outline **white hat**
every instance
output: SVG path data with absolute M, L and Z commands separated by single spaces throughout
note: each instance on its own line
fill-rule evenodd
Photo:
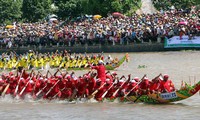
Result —
M 40 77 L 39 80 L 43 80 L 43 77 Z
M 30 80 L 29 83 L 32 84 L 35 82 L 32 80 Z
M 103 61 L 101 60 L 98 61 L 99 64 L 103 64 Z
M 133 78 L 130 82 L 132 83 L 136 82 Z
M 124 82 L 124 79 L 120 79 L 119 82 Z

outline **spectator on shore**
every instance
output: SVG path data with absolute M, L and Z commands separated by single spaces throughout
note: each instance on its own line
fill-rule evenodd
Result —
M 60 25 L 65 21 L 50 22 L 52 23 L 46 22 L 26 23 L 22 23 L 14 22 L 15 27 L 11 28 L 6 28 L 6 26 L 0 26 L 0 46 L 9 48 L 16 47 L 31 46 L 29 47 L 50 46 L 55 45 L 59 46 L 62 45 L 69 46 L 73 46 L 78 44 L 85 45 L 94 45 L 98 44 L 105 45 L 109 44 L 111 45 L 120 44 L 122 45 L 132 43 L 155 42 L 163 42 L 165 37 L 171 38 L 175 35 L 179 35 L 181 40 L 183 34 L 191 36 L 199 35 L 200 31 L 200 25 L 199 14 L 200 10 L 191 10 L 191 12 L 185 12 L 177 10 L 174 7 L 173 11 L 163 11 L 163 14 L 159 13 L 149 14 L 140 14 L 142 15 L 134 14 L 129 17 L 120 17 L 118 18 L 110 16 L 106 18 L 102 18 L 98 20 L 85 19 L 81 21 L 70 22 Z M 186 20 L 187 24 L 181 24 L 179 23 Z

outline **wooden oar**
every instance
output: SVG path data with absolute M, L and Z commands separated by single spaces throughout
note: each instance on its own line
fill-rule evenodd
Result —
M 47 83 L 41 90 L 36 93 L 36 97 L 38 97 L 43 90 L 47 87 Z
M 129 92 L 124 95 L 125 98 L 130 94 L 132 90 L 133 90 L 143 81 L 146 76 L 146 73 L 141 80 L 132 88 Z
M 16 96 L 19 88 L 19 84 L 21 80 L 22 75 L 24 71 L 25 70 L 22 70 L 18 83 L 14 92 L 14 96 Z
M 118 92 L 123 86 L 127 81 L 124 81 L 120 87 L 116 90 L 110 98 L 111 99 L 115 98 L 115 97 Z
M 27 87 L 29 83 L 33 76 L 32 76 L 29 81 L 28 81 L 24 87 L 21 91 L 19 95 L 20 96 L 21 96 Z
M 133 102 L 134 104 L 142 95 L 142 94 L 138 96 Z
M 57 80 L 57 81 L 49 90 L 45 95 L 46 96 L 50 93 L 55 86 L 61 81 L 59 80 Z
M 76 89 L 74 89 L 72 94 L 69 98 L 69 101 L 73 101 L 77 94 L 78 90 Z
M 13 67 L 16 68 L 16 67 L 19 62 L 19 60 L 18 60 Z
M 106 83 L 103 84 L 96 90 L 90 95 L 89 94 L 88 99 L 90 99 L 94 97 L 97 93 Z
M 10 85 L 10 83 L 8 83 L 1 95 L 3 98 L 5 95 L 5 94 L 7 91 Z
M 103 99 L 107 94 L 110 89 L 114 86 L 114 81 L 113 83 L 107 90 L 101 97 Z
M 132 91 L 143 81 L 146 76 L 146 73 L 141 80 L 132 88 L 129 92 L 124 95 L 124 98 L 128 98 L 127 97 L 131 92 Z M 133 102 L 135 103 L 142 95 L 139 95 Z M 130 99 L 129 98 L 129 100 L 130 100 Z
M 60 93 L 58 92 L 52 97 L 53 99 L 56 98 L 56 96 Z M 65 87 L 60 90 L 61 92 L 67 88 Z

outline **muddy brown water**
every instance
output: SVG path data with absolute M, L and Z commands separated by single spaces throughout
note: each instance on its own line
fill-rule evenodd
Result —
M 22 101 L 20 100 L 13 100 L 8 96 L 0 99 L 0 120 L 65 120 L 63 119 L 70 120 L 110 120 L 164 120 L 196 120 L 200 119 L 200 96 L 198 92 L 197 94 L 192 97 L 182 101 L 174 103 L 162 105 L 156 105 L 140 103 L 136 104 L 114 102 L 112 103 L 108 102 L 98 103 L 95 101 L 84 101 L 86 100 L 72 102 L 53 100 L 55 101 L 47 101 L 43 100 L 35 101 L 29 100 L 28 98 Z M 178 52 L 155 52 L 133 53 L 129 53 L 130 57 L 130 62 L 124 64 L 115 70 L 119 76 L 131 74 L 132 77 L 137 76 L 141 78 L 145 73 L 149 78 L 153 78 L 159 74 L 168 74 L 173 81 L 176 87 L 179 88 L 181 83 L 181 80 L 189 82 L 190 79 L 191 85 L 200 80 L 200 51 L 180 51 Z M 109 53 L 114 57 L 121 57 L 125 54 L 121 53 Z M 75 71 L 77 76 L 83 74 L 89 70 L 83 71 Z

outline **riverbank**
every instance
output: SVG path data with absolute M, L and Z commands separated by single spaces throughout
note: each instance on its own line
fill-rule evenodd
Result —
M 108 45 L 104 46 L 100 45 L 90 46 L 85 45 L 85 46 L 78 45 L 71 47 L 66 46 L 62 46 L 56 47 L 58 46 L 46 47 L 40 46 L 36 48 L 37 47 L 26 47 L 16 48 L 8 49 L 4 48 L 0 49 L 0 53 L 12 51 L 13 50 L 17 52 L 18 53 L 24 53 L 31 49 L 37 51 L 41 53 L 50 52 L 54 52 L 57 50 L 61 51 L 64 50 L 70 50 L 71 52 L 80 53 L 85 53 L 83 52 L 92 53 L 98 53 L 102 52 L 107 53 L 115 53 L 132 52 L 157 52 L 172 51 L 189 50 L 200 50 L 200 48 L 164 48 L 164 44 L 162 43 L 141 43 L 143 44 L 139 44 L 121 45 Z

